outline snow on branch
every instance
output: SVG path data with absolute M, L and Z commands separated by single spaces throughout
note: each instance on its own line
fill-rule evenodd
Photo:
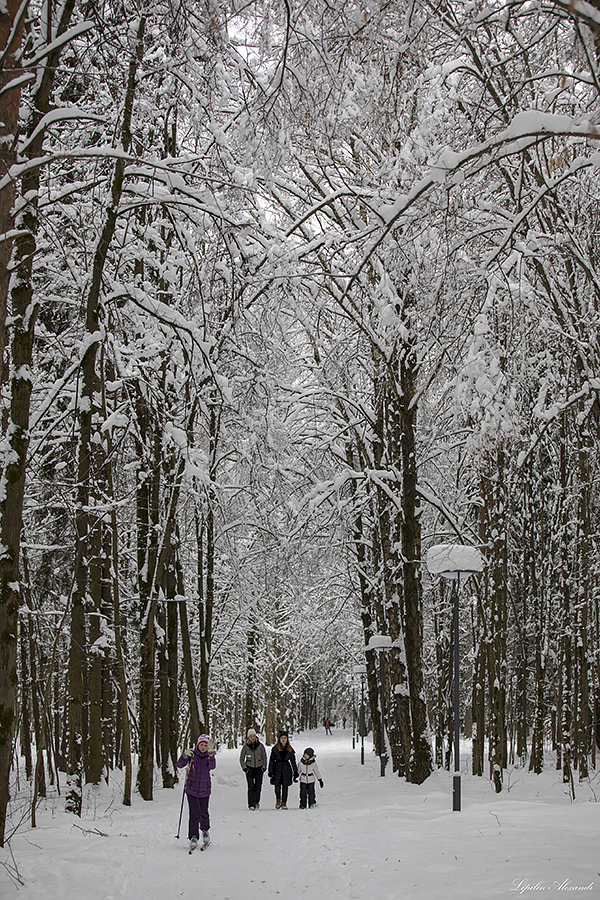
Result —
M 474 172 L 463 171 L 472 163 L 484 158 L 483 166 L 489 164 L 487 159 L 491 154 L 495 160 L 499 153 L 504 157 L 521 152 L 537 144 L 541 141 L 559 136 L 600 140 L 600 127 L 589 119 L 575 120 L 565 115 L 547 113 L 532 109 L 517 114 L 505 129 L 492 137 L 461 152 L 452 151 L 448 146 L 442 150 L 437 159 L 429 168 L 427 174 L 417 181 L 408 193 L 399 195 L 393 204 L 383 204 L 377 211 L 382 224 L 374 224 L 364 230 L 359 236 L 361 241 L 374 234 L 373 240 L 369 243 L 358 267 L 350 277 L 343 295 L 347 295 L 376 250 L 414 204 L 437 185 L 442 184 L 449 187 L 460 182 Z M 587 164 L 600 167 L 600 153 L 594 153 Z
M 40 133 L 53 124 L 64 121 L 85 119 L 98 122 L 107 122 L 106 117 L 84 111 L 76 107 L 66 107 L 52 110 L 44 115 L 32 133 L 20 148 L 20 152 L 24 153 Z
M 49 44 L 45 46 L 40 50 L 31 58 L 23 61 L 23 68 L 31 68 L 38 65 L 45 58 L 71 41 L 93 29 L 95 25 L 93 21 L 87 20 L 69 29 L 59 36 Z M 25 0 L 24 6 L 29 1 Z
M 581 18 L 588 23 L 600 27 L 600 10 L 585 0 L 551 0 L 555 5 L 567 11 L 577 18 Z

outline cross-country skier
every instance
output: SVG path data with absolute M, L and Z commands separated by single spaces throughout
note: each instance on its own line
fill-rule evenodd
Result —
M 195 747 L 184 750 L 177 763 L 178 768 L 188 766 L 184 790 L 188 800 L 189 812 L 188 837 L 190 842 L 190 852 L 196 848 L 199 838 L 199 826 L 201 826 L 204 847 L 210 843 L 209 831 L 210 827 L 209 808 L 209 802 L 211 790 L 211 777 L 210 773 L 216 766 L 215 751 L 211 744 L 209 735 L 201 734 Z
M 300 798 L 299 809 L 306 809 L 308 800 L 308 807 L 312 808 L 316 805 L 315 786 L 317 779 L 322 790 L 324 786 L 324 783 L 317 765 L 315 755 L 313 748 L 307 747 L 298 765 L 300 786 Z
M 287 731 L 280 731 L 278 741 L 271 750 L 268 772 L 270 783 L 274 785 L 276 798 L 276 809 L 287 809 L 288 789 L 292 782 L 298 782 L 298 772 L 294 750 L 290 743 Z

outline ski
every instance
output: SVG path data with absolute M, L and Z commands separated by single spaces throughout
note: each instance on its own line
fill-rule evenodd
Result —
M 211 842 L 212 841 L 207 841 L 209 842 L 204 843 L 200 846 L 200 850 L 203 851 L 207 849 L 210 846 Z

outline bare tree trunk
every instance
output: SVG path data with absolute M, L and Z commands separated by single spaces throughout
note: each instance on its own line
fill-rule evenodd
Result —
M 140 435 L 139 458 L 145 474 L 143 479 L 138 479 L 137 501 L 138 581 L 142 614 L 140 630 L 140 665 L 138 710 L 139 720 L 139 766 L 137 776 L 137 784 L 142 798 L 150 801 L 153 796 L 154 744 L 155 716 L 155 625 L 156 597 L 153 590 L 158 554 L 159 500 L 160 486 L 160 438 L 152 432 L 154 427 L 144 394 L 144 387 L 140 385 L 137 406 L 137 413 Z
M 578 503 L 578 546 L 577 550 L 579 590 L 577 616 L 576 666 L 578 675 L 577 720 L 577 762 L 580 780 L 585 779 L 589 776 L 589 758 L 591 749 L 592 729 L 592 712 L 590 706 L 590 678 L 591 664 L 589 648 L 589 632 L 590 620 L 589 613 L 591 590 L 590 554 L 591 534 L 591 493 L 589 463 L 589 455 L 592 441 L 587 424 L 582 431 L 578 433 L 578 458 L 579 468 Z
M 560 681 L 560 727 L 562 754 L 563 783 L 569 784 L 574 799 L 572 730 L 573 724 L 573 677 L 572 642 L 573 628 L 571 604 L 571 595 L 568 568 L 570 554 L 568 541 L 569 509 L 567 494 L 569 480 L 566 443 L 566 414 L 561 415 L 560 454 L 560 476 L 561 480 L 560 505 L 560 553 L 558 577 L 558 591 L 562 601 L 562 621 L 561 626 L 559 675 Z
M 0 462 L 0 538 L 3 548 L 0 564 L 0 846 L 4 846 L 7 808 L 10 792 L 9 782 L 16 715 L 18 609 L 20 604 L 19 581 L 19 560 L 26 464 L 29 441 L 29 414 L 31 390 L 31 371 L 35 316 L 30 290 L 20 282 L 18 269 L 13 275 L 12 302 L 12 372 L 10 412 L 0 423 L 1 433 L 8 436 L 7 454 Z M 4 178 L 16 160 L 16 147 L 21 92 L 19 86 L 9 87 L 10 82 L 17 79 L 21 72 L 20 57 L 24 18 L 27 8 L 17 0 L 7 0 L 0 11 L 0 48 L 6 55 L 0 77 L 0 86 L 3 90 L 0 100 L 0 178 Z M 7 326 L 9 283 L 9 267 L 12 245 L 8 236 L 13 228 L 16 193 L 13 180 L 9 179 L 0 196 L 0 388 L 8 382 L 6 350 L 8 345 Z
M 19 62 L 23 29 L 27 8 L 21 6 L 21 0 L 7 0 L 0 12 L 0 50 L 7 54 L 0 72 L 0 86 L 2 93 L 0 100 L 0 179 L 4 179 L 17 160 L 17 139 L 21 93 L 20 85 L 10 88 L 10 83 L 17 80 L 22 70 Z M 8 344 L 7 318 L 10 277 L 9 266 L 13 242 L 9 236 L 13 228 L 16 193 L 16 180 L 10 177 L 0 192 L 0 388 L 8 384 L 9 369 L 7 356 Z M 7 421 L 3 418 L 0 424 L 2 436 L 6 434 Z M 10 38 L 11 44 L 6 46 Z
M 476 605 L 473 615 L 473 647 L 474 665 L 472 695 L 472 716 L 475 733 L 472 739 L 472 775 L 482 776 L 484 772 L 485 736 L 486 731 L 485 710 L 485 698 L 486 664 L 487 660 L 486 647 L 485 619 L 482 607 L 481 599 L 478 595 Z
M 118 560 L 118 538 L 116 513 L 113 507 L 111 514 L 111 532 L 112 540 L 111 544 L 112 556 L 113 588 L 112 592 L 113 600 L 113 616 L 115 632 L 115 646 L 118 672 L 122 739 L 121 744 L 120 755 L 125 765 L 125 775 L 123 793 L 123 805 L 131 806 L 132 772 L 131 743 L 130 722 L 128 705 L 127 682 L 125 671 L 122 641 L 122 629 L 120 607 L 120 590 Z M 112 498 L 113 494 L 111 482 L 109 490 Z
M 179 732 L 179 703 L 178 680 L 178 624 L 177 605 L 175 600 L 177 593 L 177 576 L 175 558 L 177 548 L 174 548 L 172 563 L 168 575 L 169 581 L 167 611 L 167 627 L 166 631 L 167 665 L 168 713 L 168 745 L 175 784 L 178 780 L 178 770 L 176 765 L 179 754 L 178 750 Z
M 187 689 L 190 718 L 190 725 L 192 736 L 196 739 L 201 733 L 201 726 L 195 686 L 188 619 L 185 598 L 178 602 L 182 645 L 182 661 Z M 184 597 L 183 575 L 178 563 L 178 580 L 179 584 L 178 591 L 179 596 Z
M 204 727 L 209 729 L 209 674 L 213 621 L 215 581 L 215 528 L 213 504 L 214 500 L 213 487 L 208 488 L 206 498 L 206 512 L 201 527 L 196 516 L 198 556 L 199 635 L 200 639 L 200 712 Z M 218 444 L 219 438 L 219 416 L 215 406 L 211 405 L 209 416 L 209 469 L 208 476 L 211 484 L 215 483 Z
M 531 539 L 533 543 L 536 526 L 539 533 L 539 543 L 542 559 L 539 579 L 537 579 L 537 589 L 534 594 L 532 615 L 533 621 L 534 667 L 534 687 L 535 705 L 531 743 L 530 770 L 538 774 L 542 773 L 544 762 L 544 733 L 546 713 L 545 685 L 546 679 L 546 664 L 547 618 L 544 559 L 545 555 L 546 536 L 544 503 L 542 499 L 536 521 L 531 520 Z M 531 564 L 535 567 L 535 554 L 532 547 Z M 540 451 L 540 470 L 543 474 L 543 459 Z
M 245 735 L 250 727 L 255 727 L 256 723 L 255 721 L 256 717 L 254 705 L 256 674 L 255 663 L 258 636 L 253 612 L 251 609 L 249 617 L 246 640 L 246 670 L 244 700 L 243 729 Z
M 412 754 L 410 762 L 409 778 L 411 782 L 421 784 L 433 772 L 433 759 L 424 689 L 423 666 L 423 609 L 422 586 L 420 575 L 421 551 L 420 500 L 417 490 L 417 452 L 415 436 L 417 407 L 416 398 L 417 356 L 413 345 L 408 341 L 404 347 L 400 366 L 401 376 L 401 418 L 400 423 L 402 462 L 402 507 L 403 511 L 402 540 L 406 652 L 410 698 L 412 730 Z
M 485 604 L 489 611 L 489 627 L 487 631 L 487 663 L 489 706 L 489 754 L 490 776 L 497 793 L 502 790 L 503 772 L 507 764 L 506 703 L 506 632 L 507 622 L 506 585 L 506 499 L 504 493 L 504 450 L 497 448 L 487 456 L 481 480 L 485 507 L 482 511 L 485 521 L 485 533 L 491 559 L 489 574 L 485 579 L 486 595 Z

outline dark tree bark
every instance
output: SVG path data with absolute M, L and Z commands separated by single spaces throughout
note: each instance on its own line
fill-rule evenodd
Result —
M 433 760 L 424 690 L 423 667 L 423 603 L 420 573 L 421 554 L 420 498 L 417 489 L 417 451 L 415 438 L 417 407 L 416 399 L 418 367 L 416 349 L 410 341 L 404 345 L 400 366 L 401 406 L 400 431 L 401 435 L 402 470 L 402 506 L 403 512 L 402 541 L 406 644 L 406 654 L 410 695 L 412 731 L 412 753 L 408 778 L 411 782 L 420 784 L 433 772 Z

